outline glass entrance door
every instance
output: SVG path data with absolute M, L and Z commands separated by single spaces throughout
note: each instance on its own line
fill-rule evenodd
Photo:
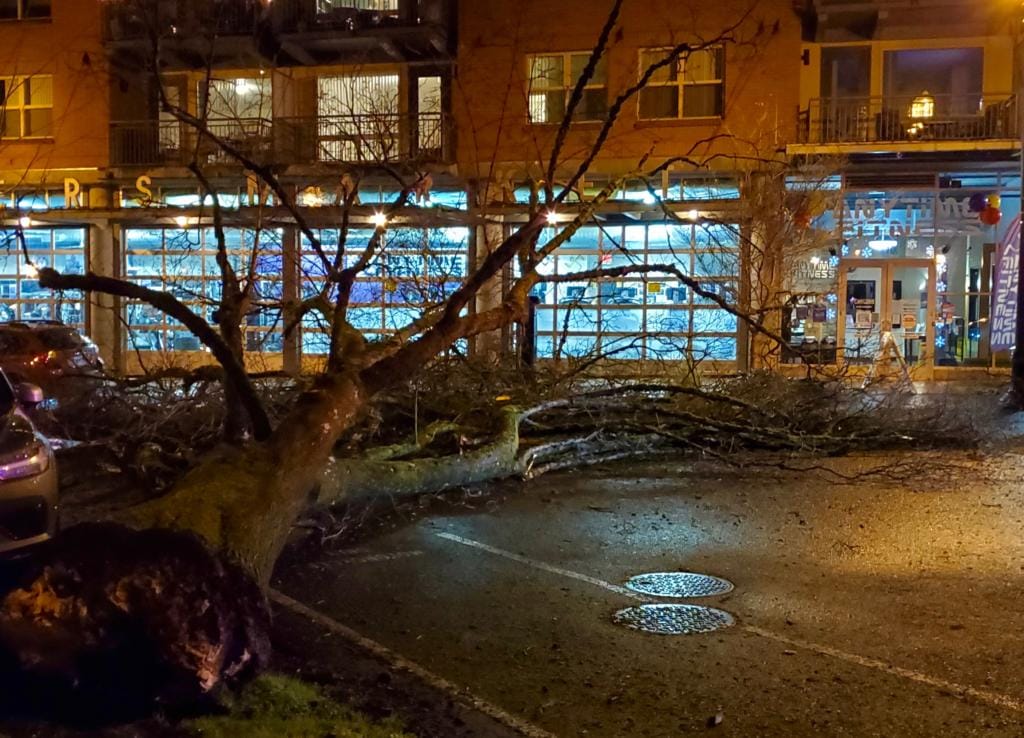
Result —
M 840 343 L 843 360 L 850 365 L 871 366 L 881 361 L 890 364 L 895 357 L 894 350 L 922 378 L 921 371 L 927 371 L 931 359 L 929 348 L 933 345 L 935 304 L 935 267 L 931 260 L 913 259 L 881 260 L 847 259 L 840 263 Z
M 884 309 L 883 303 L 885 270 L 883 266 L 858 266 L 845 268 L 845 283 L 841 292 L 844 298 L 846 334 L 841 341 L 844 357 L 849 364 L 871 364 L 879 351 L 881 338 L 880 317 Z

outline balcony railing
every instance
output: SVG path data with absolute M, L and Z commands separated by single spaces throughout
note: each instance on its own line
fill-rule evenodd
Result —
M 806 144 L 838 144 L 976 140 L 991 139 L 1014 139 L 1018 138 L 1017 98 L 1011 94 L 991 95 L 935 95 L 826 98 L 811 99 L 808 109 L 800 113 L 799 142 Z
M 254 35 L 262 28 L 285 33 L 299 33 L 324 30 L 361 31 L 446 23 L 448 0 L 276 0 L 272 3 L 255 0 L 170 0 L 157 3 L 103 2 L 103 24 L 105 41 L 112 42 L 147 39 L 153 36 L 187 38 L 196 35 Z
M 206 36 L 250 34 L 254 33 L 258 22 L 267 12 L 264 6 L 254 0 L 220 0 L 214 3 L 207 0 L 172 0 L 168 2 L 150 3 L 128 2 L 107 2 L 101 4 L 103 15 L 103 33 L 105 41 L 147 40 L 155 36 L 189 38 L 199 34 Z
M 202 135 L 192 126 L 175 120 L 118 122 L 111 123 L 111 159 L 114 166 L 186 166 L 195 159 L 201 165 L 236 163 L 236 158 L 229 149 L 262 164 L 391 163 L 406 161 L 451 162 L 451 130 L 445 115 L 438 113 L 424 113 L 417 115 L 384 114 L 265 119 L 217 119 L 208 121 L 207 129 L 211 135 Z

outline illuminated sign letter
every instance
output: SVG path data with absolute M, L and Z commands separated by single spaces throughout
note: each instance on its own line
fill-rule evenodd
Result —
M 82 206 L 81 195 L 81 185 L 79 181 L 73 178 L 64 178 L 65 207 L 69 208 Z
M 135 183 L 136 188 L 145 202 L 151 202 L 153 199 L 153 193 L 150 187 L 152 183 L 151 178 L 147 175 L 140 175 L 137 179 Z

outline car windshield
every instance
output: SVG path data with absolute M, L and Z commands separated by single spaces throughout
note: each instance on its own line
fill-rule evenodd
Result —
M 23 354 L 32 352 L 32 339 L 22 331 L 9 329 L 0 329 L 0 356 Z
M 53 350 L 68 350 L 81 348 L 84 344 L 84 340 L 75 330 L 68 328 L 52 328 L 38 331 L 36 334 L 46 349 Z

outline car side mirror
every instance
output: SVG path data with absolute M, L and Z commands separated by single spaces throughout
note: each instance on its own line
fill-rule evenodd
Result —
M 39 386 L 29 383 L 19 383 L 16 387 L 16 391 L 17 399 L 20 405 L 31 408 L 36 406 L 43 402 L 45 398 L 44 392 Z

